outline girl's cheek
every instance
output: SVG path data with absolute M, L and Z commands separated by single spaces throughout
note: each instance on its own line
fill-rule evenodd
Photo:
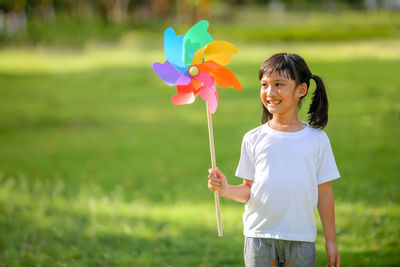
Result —
M 265 89 L 261 89 L 261 96 L 265 96 L 267 94 L 267 90 Z

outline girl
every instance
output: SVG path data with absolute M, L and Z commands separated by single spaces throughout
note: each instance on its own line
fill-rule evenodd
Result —
M 316 227 L 313 210 L 318 207 L 326 241 L 325 246 L 330 267 L 341 265 L 337 246 L 334 213 L 334 200 L 330 181 L 340 177 L 331 148 L 329 138 L 322 129 L 328 124 L 328 101 L 323 81 L 320 77 L 312 74 L 303 58 L 296 54 L 280 53 L 272 56 L 261 65 L 259 72 L 261 86 L 260 95 L 263 109 L 261 119 L 262 125 L 246 133 L 243 138 L 239 163 L 235 175 L 244 179 L 241 185 L 228 185 L 225 175 L 218 169 L 209 171 L 208 187 L 211 191 L 218 190 L 220 195 L 246 204 L 243 217 L 245 241 L 244 250 L 245 266 L 296 266 L 306 267 L 315 266 L 316 249 L 315 251 Z M 309 123 L 301 121 L 297 115 L 303 98 L 307 95 L 311 78 L 316 82 L 316 87 L 309 110 Z

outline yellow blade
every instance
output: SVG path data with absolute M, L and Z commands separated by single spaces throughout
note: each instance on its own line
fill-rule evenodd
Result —
M 204 56 L 204 61 L 208 61 L 211 60 L 220 65 L 225 66 L 229 64 L 231 60 L 231 54 L 237 54 L 238 50 L 235 45 L 228 42 L 222 41 L 213 41 L 208 44 L 195 52 L 192 62 L 192 65 L 197 64 L 202 64 Z

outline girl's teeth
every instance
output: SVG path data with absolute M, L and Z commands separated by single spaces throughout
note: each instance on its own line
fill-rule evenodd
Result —
M 269 104 L 274 104 L 275 105 L 280 103 L 282 101 L 269 101 L 268 100 Z

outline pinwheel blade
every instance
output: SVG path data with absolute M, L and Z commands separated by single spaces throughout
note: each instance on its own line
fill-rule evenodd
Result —
M 208 73 L 212 76 L 214 77 L 216 83 L 223 88 L 229 88 L 227 87 L 233 86 L 236 90 L 241 91 L 242 88 L 240 83 L 234 74 L 228 69 L 212 61 L 208 61 L 201 64 L 197 65 L 200 69 L 201 70 Z
M 186 66 L 188 68 L 191 64 L 193 56 L 196 51 L 214 40 L 207 30 L 210 24 L 205 20 L 200 21 L 187 31 L 183 38 L 183 59 Z
M 192 63 L 190 64 L 195 65 L 203 63 L 204 59 L 205 50 L 207 49 L 208 45 L 205 45 L 205 46 L 196 51 L 193 57 L 192 62 Z
M 183 47 L 183 40 L 184 36 L 182 35 L 176 35 L 174 29 L 170 28 L 168 28 L 164 33 L 164 51 L 166 59 L 173 65 L 174 65 L 176 69 L 182 73 L 187 74 L 187 68 L 184 63 L 183 59 L 183 55 L 182 51 Z
M 187 85 L 191 80 L 191 78 L 181 73 L 177 70 L 174 67 L 169 61 L 164 62 L 166 63 L 157 63 L 159 62 L 154 63 L 152 67 L 154 72 L 168 85 Z
M 214 78 L 207 73 L 201 70 L 199 70 L 199 74 L 193 78 L 196 80 L 200 82 L 205 86 L 210 87 L 214 84 L 215 86 L 215 82 Z
M 175 105 L 179 105 L 190 104 L 194 102 L 195 101 L 195 97 L 192 91 L 187 93 L 179 93 L 174 96 L 171 98 L 171 102 Z
M 202 85 L 197 82 L 198 81 L 192 80 L 189 84 L 185 85 L 180 85 L 176 86 L 177 90 L 178 91 L 176 95 L 172 97 L 171 102 L 175 105 L 179 105 L 190 104 L 194 102 L 197 96 L 199 90 Z
M 222 41 L 213 41 L 208 44 L 195 52 L 193 59 L 192 64 L 199 64 L 204 62 L 202 61 L 213 61 L 218 64 L 224 66 L 228 65 L 231 61 L 231 54 L 235 54 L 239 51 L 236 46 L 228 42 Z
M 214 83 L 211 87 L 205 86 L 204 86 L 200 92 L 200 97 L 208 103 L 208 108 L 211 114 L 214 114 L 217 108 L 218 104 L 218 95 L 215 86 L 215 84 Z

